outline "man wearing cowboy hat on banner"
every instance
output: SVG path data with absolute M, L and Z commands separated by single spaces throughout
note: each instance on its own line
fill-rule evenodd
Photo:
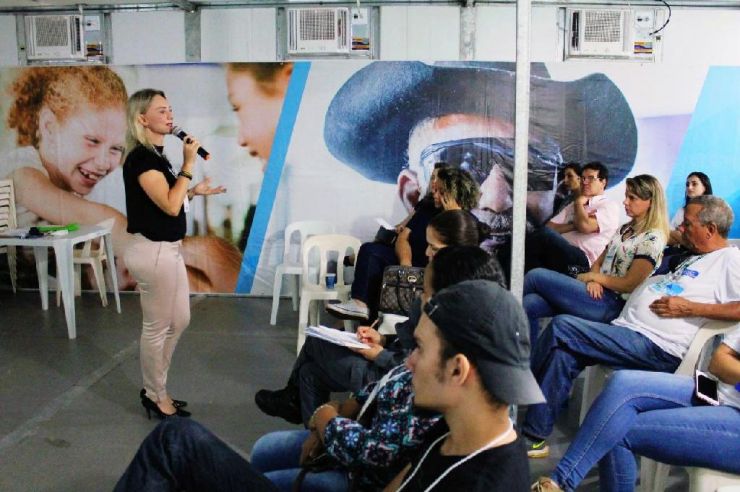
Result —
M 397 184 L 401 200 L 410 209 L 426 191 L 434 164 L 440 161 L 469 171 L 480 185 L 482 194 L 476 216 L 493 228 L 494 237 L 485 245 L 492 248 L 507 244 L 511 232 L 513 173 L 515 74 L 514 63 L 442 62 L 430 65 L 419 62 L 374 62 L 354 73 L 336 94 L 327 111 L 324 132 L 326 145 L 333 155 L 369 179 Z M 637 130 L 632 112 L 620 89 L 604 74 L 593 74 L 574 81 L 556 81 L 551 79 L 544 64 L 534 62 L 531 69 L 530 141 L 527 204 L 528 231 L 543 224 L 552 216 L 557 183 L 557 171 L 568 162 L 601 162 L 608 168 L 612 187 L 620 182 L 632 168 L 637 148 Z

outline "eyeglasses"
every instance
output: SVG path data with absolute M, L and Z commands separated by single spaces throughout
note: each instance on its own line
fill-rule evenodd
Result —
M 422 151 L 420 164 L 423 170 L 426 183 L 431 177 L 436 162 L 445 162 L 448 166 L 464 170 L 471 174 L 478 184 L 482 184 L 487 178 L 494 166 L 498 165 L 509 183 L 513 184 L 514 156 L 514 138 L 479 137 L 442 142 L 431 145 Z M 554 189 L 558 169 L 564 164 L 557 145 L 550 145 L 546 151 L 529 144 L 528 180 L 527 187 L 528 191 L 550 191 Z
M 602 178 L 597 176 L 581 176 L 581 178 L 582 182 L 587 183 L 589 183 L 598 180 L 602 180 Z

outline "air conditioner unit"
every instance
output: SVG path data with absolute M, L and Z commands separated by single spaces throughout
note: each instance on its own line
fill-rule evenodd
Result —
M 662 11 L 655 9 L 612 9 L 581 8 L 577 9 L 566 9 L 566 16 L 568 37 L 566 41 L 566 58 L 597 58 L 654 61 L 658 58 L 661 36 L 654 36 L 660 18 L 662 18 Z
M 37 16 L 26 16 L 25 20 L 27 47 L 27 60 L 66 60 L 85 59 L 85 49 L 83 20 L 81 15 L 39 15 Z
M 288 41 L 287 45 L 289 54 L 316 54 L 349 53 L 351 45 L 350 41 L 349 8 L 298 8 L 296 9 L 288 9 Z

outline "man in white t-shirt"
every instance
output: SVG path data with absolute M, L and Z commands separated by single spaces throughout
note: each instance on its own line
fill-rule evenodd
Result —
M 621 369 L 636 369 L 669 372 L 676 370 L 698 330 L 710 319 L 740 321 L 740 250 L 728 243 L 727 236 L 733 221 L 733 210 L 720 197 L 705 195 L 691 200 L 685 211 L 684 221 L 680 228 L 684 239 L 694 253 L 669 274 L 649 278 L 633 292 L 618 318 L 608 324 L 590 321 L 569 315 L 556 316 L 538 338 L 532 353 L 532 369 L 548 403 L 529 407 L 521 430 L 528 439 L 528 453 L 530 457 L 544 457 L 550 453 L 544 440 L 551 432 L 558 413 L 567 399 L 574 379 L 587 366 L 599 364 Z
M 538 267 L 551 269 L 566 274 L 569 266 L 577 266 L 587 271 L 592 263 L 598 258 L 619 226 L 620 207 L 618 203 L 603 195 L 608 183 L 608 168 L 599 162 L 591 162 L 583 167 L 581 174 L 581 194 L 543 227 L 527 237 L 525 253 L 525 267 L 527 271 Z

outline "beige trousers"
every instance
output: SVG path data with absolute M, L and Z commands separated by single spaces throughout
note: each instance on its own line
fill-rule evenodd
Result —
M 125 265 L 138 284 L 143 315 L 143 329 L 140 342 L 140 359 L 144 388 L 148 397 L 155 402 L 160 402 L 167 397 L 166 383 L 172 355 L 180 335 L 188 325 L 190 320 L 189 285 L 185 266 L 181 251 L 181 242 L 152 241 L 138 234 L 135 243 L 127 249 L 124 255 Z

